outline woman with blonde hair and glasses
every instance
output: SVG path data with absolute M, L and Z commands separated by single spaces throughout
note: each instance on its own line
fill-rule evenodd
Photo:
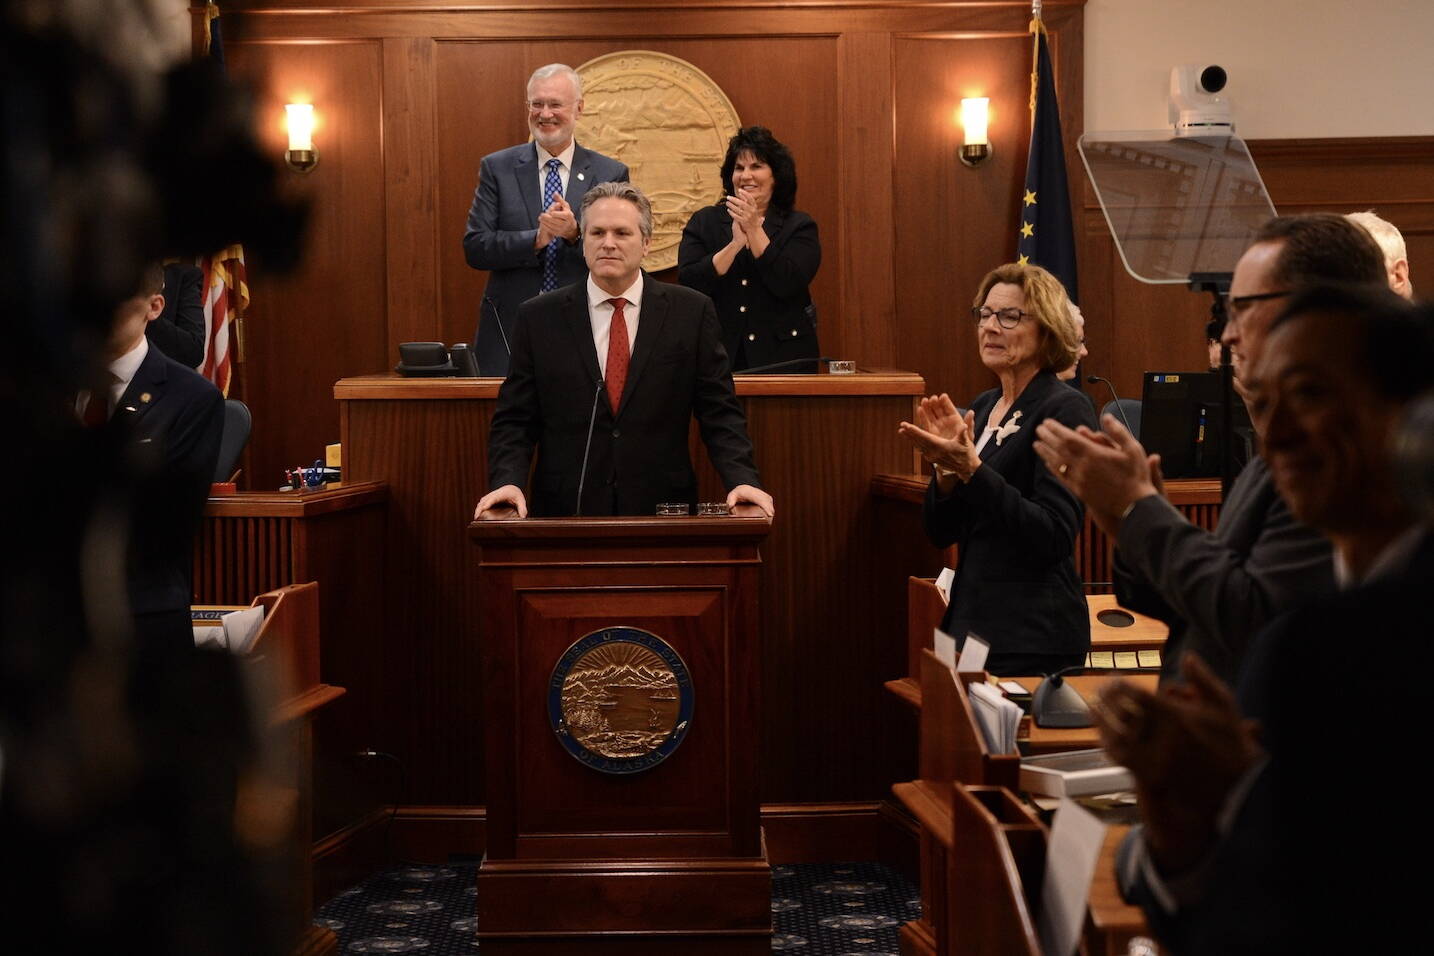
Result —
M 914 422 L 901 422 L 898 432 L 915 445 L 934 471 L 924 507 L 927 534 L 938 547 L 957 545 L 958 566 L 942 628 L 961 642 L 972 632 L 991 644 L 987 668 L 997 674 L 1040 674 L 1082 663 L 1090 644 L 1086 601 L 1074 567 L 1073 544 L 1083 518 L 1082 503 L 1051 474 L 1032 448 L 1037 425 L 1051 417 L 1072 428 L 1097 426 L 1089 401 L 1056 377 L 1075 362 L 1081 337 L 1071 317 L 1068 298 L 1059 280 L 1040 267 L 1013 263 L 994 268 L 981 281 L 971 310 L 981 362 L 996 376 L 1000 385 L 977 396 L 963 418 L 946 393 L 921 399 Z

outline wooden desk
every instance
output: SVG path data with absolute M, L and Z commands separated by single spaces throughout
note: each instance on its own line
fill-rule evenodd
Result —
M 265 746 L 283 759 L 272 759 L 250 774 L 246 785 L 268 804 L 293 806 L 287 849 L 296 858 L 300 909 L 299 936 L 291 952 L 295 956 L 329 956 L 337 952 L 337 939 L 331 930 L 311 924 L 315 897 L 312 853 L 313 757 L 313 724 L 321 709 L 345 695 L 345 688 L 321 681 L 319 586 L 310 582 L 271 590 L 254 598 L 253 605 L 265 607 L 265 617 L 251 649 L 245 655 L 244 666 L 266 675 L 253 683 L 275 694 L 269 716 Z
M 1093 748 L 1099 746 L 1098 734 L 1094 727 L 1069 729 L 1037 727 L 1031 722 L 1025 736 L 1017 739 L 1029 755 Z M 1128 679 L 1138 686 L 1153 691 L 1157 685 L 1159 675 L 1150 673 L 1123 674 L 1108 673 L 1096 675 L 1079 675 L 1066 678 L 1089 702 L 1102 685 L 1114 679 Z M 921 706 L 920 687 L 914 677 L 886 683 L 886 689 L 918 711 Z M 1038 687 L 1042 677 L 1010 677 L 1032 692 Z
M 394 798 L 396 777 L 392 768 L 361 764 L 353 755 L 369 749 L 379 750 L 375 702 L 382 691 L 385 512 L 389 498 L 388 487 L 380 481 L 349 481 L 298 492 L 254 491 L 208 499 L 195 553 L 194 590 L 196 604 L 245 605 L 255 595 L 298 581 L 317 581 L 322 682 L 347 688 L 349 694 L 317 714 L 313 722 L 314 752 L 313 832 L 317 837 L 316 893 L 322 899 L 362 878 L 381 858 L 377 839 L 355 859 L 348 859 L 349 842 L 360 824 L 376 825 L 383 820 L 383 806 Z
M 865 817 L 877 822 L 876 807 L 893 782 L 912 777 L 911 755 L 889 745 L 909 720 L 881 693 L 881 681 L 905 673 L 904 644 L 881 639 L 890 619 L 900 619 L 902 603 L 885 605 L 875 583 L 897 570 L 902 583 L 913 557 L 885 565 L 875 545 L 885 534 L 867 491 L 873 474 L 913 472 L 915 453 L 895 432 L 925 388 L 920 375 L 872 369 L 853 375 L 737 376 L 736 391 L 745 409 L 764 486 L 775 496 L 776 520 L 762 551 L 760 607 L 764 647 L 762 793 L 770 854 L 775 861 L 794 859 L 785 835 L 803 822 L 835 821 L 861 802 Z M 337 382 L 346 479 L 387 481 L 391 494 L 384 537 L 388 566 L 382 590 L 387 595 L 377 747 L 399 755 L 406 767 L 410 808 L 400 812 L 395 829 L 399 853 L 478 852 L 482 846 L 482 699 L 476 558 L 465 537 L 474 506 L 487 487 L 485 444 L 500 382 L 495 379 L 411 379 L 376 374 Z M 720 486 L 699 444 L 693 455 L 704 500 L 719 498 Z M 837 848 L 852 832 L 839 826 L 820 841 Z M 419 849 L 409 840 L 421 824 L 435 837 Z
M 1090 889 L 1088 918 L 1085 933 L 1087 956 L 1124 956 L 1131 938 L 1149 934 L 1147 923 L 1140 908 L 1124 901 L 1120 894 L 1115 869 L 1116 851 L 1131 827 L 1123 825 L 1108 826 Z
M 921 520 L 924 497 L 930 478 L 929 474 L 880 474 L 871 479 L 870 490 L 883 525 L 891 529 L 891 539 L 881 544 L 888 552 L 903 550 L 919 556 L 926 567 L 916 575 L 934 578 L 943 567 L 955 567 L 956 548 L 936 549 L 926 538 Z M 1074 546 L 1076 571 L 1090 593 L 1108 593 L 1111 589 L 1114 545 L 1087 514 Z M 1192 524 L 1213 531 L 1218 519 L 1221 502 L 1220 482 L 1216 479 L 1169 480 L 1166 484 L 1167 498 Z

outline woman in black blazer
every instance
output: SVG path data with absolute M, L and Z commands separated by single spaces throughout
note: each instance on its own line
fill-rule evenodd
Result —
M 1000 380 L 1000 387 L 979 394 L 963 419 L 946 393 L 921 400 L 914 423 L 902 422 L 898 431 L 918 447 L 935 472 L 924 504 L 927 535 L 940 547 L 957 544 L 958 566 L 942 628 L 962 642 L 971 631 L 992 645 L 987 669 L 999 674 L 1040 674 L 1083 662 L 1090 640 L 1087 604 L 1073 564 L 1073 543 L 1084 516 L 1081 502 L 1050 473 L 1032 448 L 1038 423 L 1051 417 L 1070 427 L 1097 425 L 1085 395 L 1059 381 L 1055 373 L 1072 365 L 1081 345 L 1063 287 L 1051 274 L 1036 266 L 1011 263 L 991 271 L 982 279 L 972 311 L 982 363 Z
M 732 137 L 720 174 L 724 188 L 732 191 L 716 204 L 696 211 L 684 229 L 679 251 L 678 282 L 709 295 L 715 302 L 733 371 L 818 356 L 815 310 L 808 289 L 820 265 L 821 253 L 816 223 L 808 215 L 793 208 L 796 192 L 795 166 L 789 151 L 763 126 L 744 127 Z M 783 371 L 816 371 L 814 364 Z

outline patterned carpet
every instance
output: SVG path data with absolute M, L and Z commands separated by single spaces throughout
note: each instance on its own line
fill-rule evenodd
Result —
M 896 872 L 876 863 L 845 863 L 773 866 L 773 951 L 821 956 L 896 956 L 898 925 L 919 915 L 918 890 Z M 425 956 L 449 956 L 476 953 L 476 863 L 457 863 L 446 866 L 407 866 L 385 871 L 342 893 L 319 909 L 315 922 L 336 931 L 342 953 L 421 953 Z

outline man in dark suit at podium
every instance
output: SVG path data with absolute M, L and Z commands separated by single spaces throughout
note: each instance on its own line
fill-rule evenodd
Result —
M 578 145 L 572 136 L 583 106 L 581 79 L 569 66 L 552 63 L 533 72 L 527 87 L 528 124 L 534 140 L 484 156 L 463 242 L 465 257 L 471 268 L 489 270 L 474 347 L 482 375 L 502 376 L 508 374 L 513 323 L 522 301 L 580 280 L 586 272 L 575 213 L 588 189 L 600 182 L 629 180 L 626 165 Z
M 742 409 L 737 400 L 713 302 L 701 293 L 651 279 L 639 269 L 651 238 L 651 207 L 642 191 L 626 183 L 605 183 L 588 190 L 581 209 L 583 248 L 589 271 L 588 279 L 528 301 L 519 310 L 513 333 L 512 367 L 501 389 L 489 439 L 489 492 L 478 504 L 475 515 L 505 504 L 526 518 L 529 510 L 524 492 L 535 447 L 540 452 L 532 483 L 533 515 L 653 515 L 658 502 L 696 502 L 697 484 L 687 447 L 689 424 L 695 414 L 710 458 L 729 491 L 727 504 L 753 503 L 772 515 L 772 498 L 761 488 Z

